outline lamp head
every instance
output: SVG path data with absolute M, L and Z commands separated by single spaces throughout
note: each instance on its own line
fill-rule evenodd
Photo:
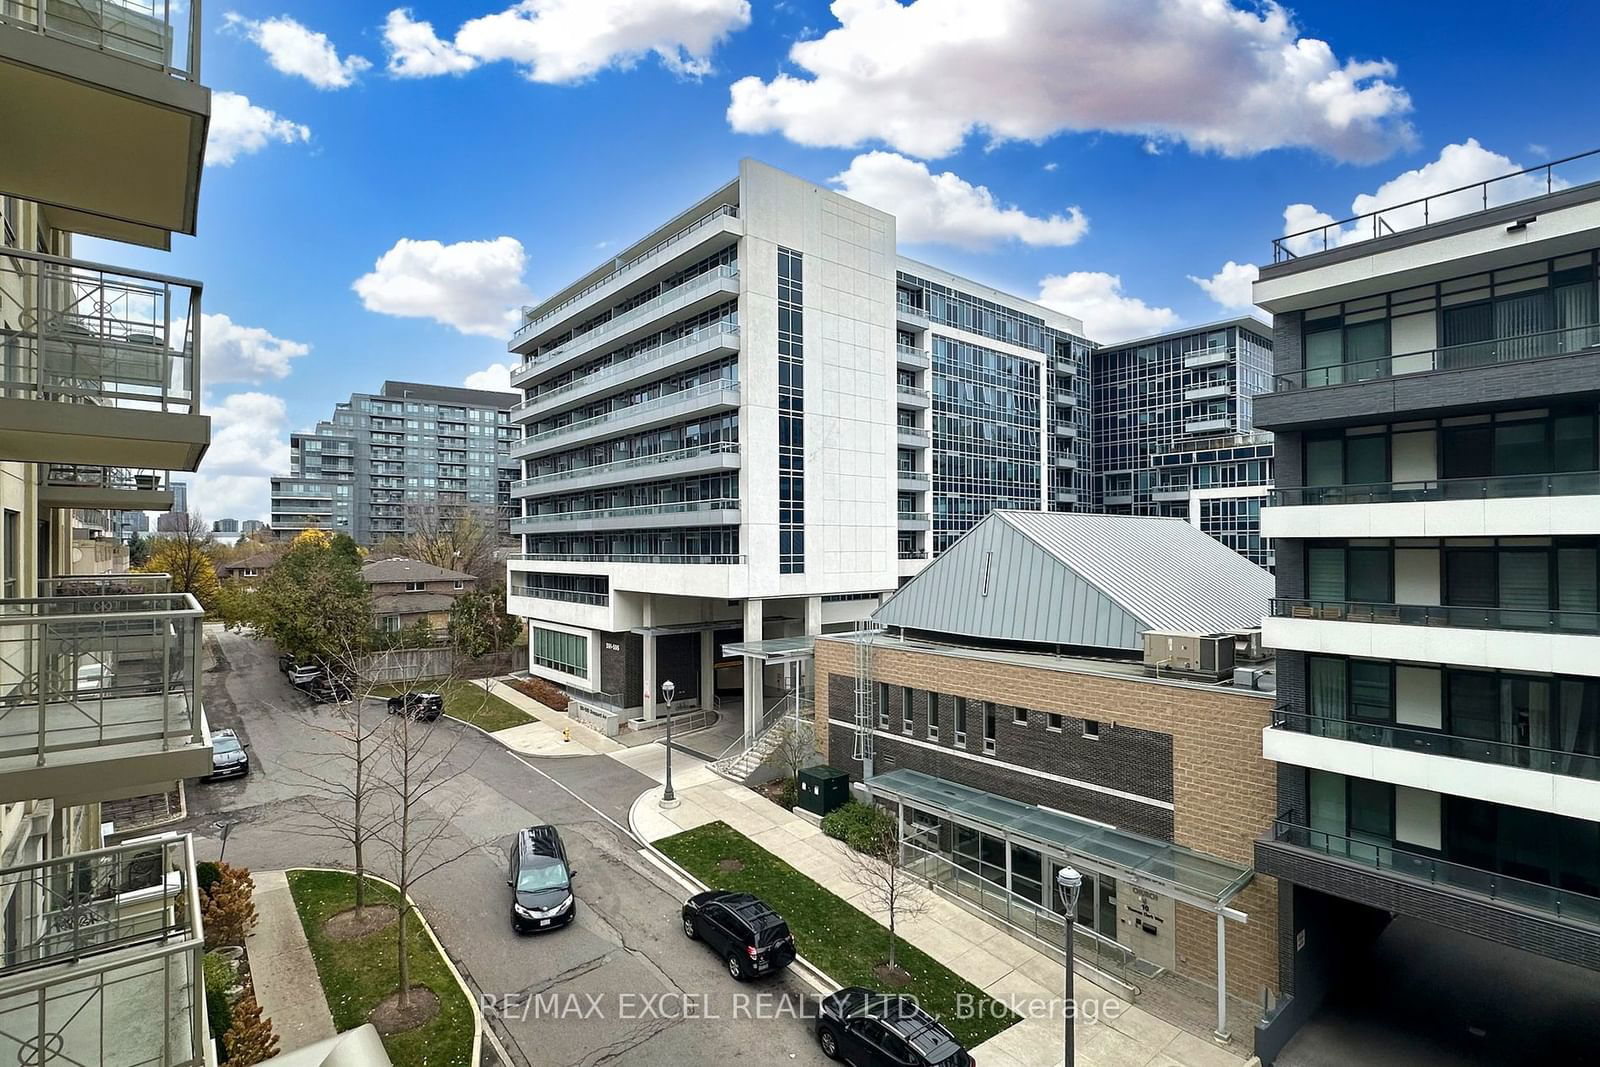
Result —
M 675 689 L 674 683 L 670 680 L 665 680 L 661 686 L 664 702 L 670 704 L 672 700 Z
M 1056 879 L 1061 898 L 1069 911 L 1075 911 L 1078 897 L 1080 893 L 1083 881 L 1082 875 L 1075 868 L 1068 866 L 1058 870 Z

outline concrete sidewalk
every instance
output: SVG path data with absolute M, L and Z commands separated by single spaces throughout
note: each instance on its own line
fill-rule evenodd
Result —
M 493 737 L 515 751 L 529 756 L 552 757 L 618 753 L 625 750 L 625 746 L 575 722 L 566 715 L 554 710 L 496 679 L 481 679 L 473 683 L 535 719 L 532 723 L 493 732 Z
M 252 871 L 255 886 L 252 898 L 257 908 L 258 923 L 245 942 L 256 998 L 280 1039 L 280 1052 L 290 1052 L 336 1035 L 334 1025 L 284 871 Z
M 907 940 L 1023 1017 L 1022 1021 L 972 1051 L 983 1067 L 1044 1067 L 1062 1063 L 1062 963 L 1003 933 L 946 898 L 931 893 L 927 914 L 898 924 Z M 674 786 L 682 805 L 666 812 L 659 808 L 660 790 L 650 790 L 635 800 L 629 817 L 633 830 L 649 843 L 711 821 L 723 821 L 839 896 L 872 914 L 861 889 L 846 878 L 848 847 L 822 834 L 815 825 L 770 802 L 754 791 L 719 778 L 693 760 L 674 761 Z M 1079 1015 L 1075 1023 L 1077 1063 L 1085 1067 L 1243 1067 L 1248 1054 L 1236 1044 L 1227 1048 L 1184 1031 L 1094 984 L 1079 973 L 1075 989 Z M 639 767 L 650 774 L 656 767 Z

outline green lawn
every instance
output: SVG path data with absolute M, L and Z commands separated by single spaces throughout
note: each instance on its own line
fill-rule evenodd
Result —
M 882 989 L 873 969 L 887 959 L 888 935 L 887 928 L 722 822 L 713 822 L 654 843 L 660 850 L 711 887 L 754 892 L 780 913 L 789 924 L 801 954 L 840 984 Z M 897 961 L 914 979 L 899 992 L 915 995 L 923 1006 L 939 1016 L 969 1050 L 1021 1019 L 902 938 L 897 949 Z M 990 1002 L 970 1019 L 956 1016 L 957 994 L 969 994 L 975 1004 Z M 732 873 L 719 869 L 719 861 L 729 858 L 740 860 L 744 869 Z
M 289 871 L 289 883 L 337 1030 L 341 1032 L 364 1024 L 371 1009 L 396 989 L 396 932 L 393 925 L 356 941 L 332 941 L 321 934 L 323 920 L 354 905 L 354 876 L 341 871 Z M 441 1000 L 440 1012 L 429 1023 L 414 1030 L 383 1039 L 395 1067 L 470 1067 L 474 1024 L 472 1007 L 421 925 L 413 919 L 408 930 L 412 985 L 427 985 Z M 396 901 L 395 891 L 385 884 L 368 881 L 368 901 Z
M 489 693 L 481 687 L 464 680 L 426 680 L 410 683 L 409 688 L 418 691 L 438 691 L 443 695 L 447 715 L 491 732 L 526 724 L 535 720 L 506 701 Z M 376 686 L 372 691 L 372 696 L 385 698 L 402 693 L 408 686 L 400 685 Z

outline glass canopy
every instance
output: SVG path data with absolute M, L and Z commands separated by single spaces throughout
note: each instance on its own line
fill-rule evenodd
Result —
M 750 642 L 730 643 L 723 646 L 723 655 L 749 657 L 772 663 L 796 659 L 810 659 L 813 655 L 815 636 L 795 636 Z
M 1021 838 L 1036 844 L 1043 851 L 1060 853 L 1090 869 L 1122 879 L 1212 912 L 1221 912 L 1254 875 L 1252 869 L 1180 846 L 1018 801 L 909 769 L 899 769 L 871 778 L 867 783 L 873 794 L 990 828 L 1012 839 Z

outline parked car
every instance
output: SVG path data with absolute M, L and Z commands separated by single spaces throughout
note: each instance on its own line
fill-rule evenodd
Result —
M 830 1059 L 840 1059 L 856 1067 L 974 1067 L 976 1060 L 956 1041 L 953 1034 L 911 997 L 879 993 L 860 987 L 847 987 L 821 999 L 815 1031 L 822 1050 Z
M 759 898 L 749 893 L 713 890 L 697 894 L 686 901 L 682 910 L 683 931 L 692 940 L 702 940 L 723 959 L 731 976 L 740 980 L 776 973 L 789 965 L 796 956 L 794 940 L 784 919 Z
M 295 667 L 298 666 L 298 662 L 294 656 L 287 654 L 283 654 L 278 657 L 278 668 L 281 672 L 286 674 Z
M 227 777 L 248 775 L 250 771 L 250 763 L 248 751 L 232 729 L 222 729 L 214 732 L 212 736 L 213 750 L 213 768 L 206 780 L 215 780 Z
M 387 707 L 390 714 L 408 713 L 415 721 L 428 722 L 438 719 L 443 711 L 444 703 L 441 694 L 426 692 L 408 692 L 402 695 L 390 697 L 387 702 Z
M 112 688 L 114 680 L 114 673 L 110 667 L 99 661 L 91 661 L 78 665 L 76 672 L 76 687 L 78 691 L 104 690 Z
M 318 703 L 340 703 L 348 701 L 352 698 L 352 688 L 346 680 L 337 677 L 323 676 L 310 685 L 307 692 Z
M 296 665 L 288 671 L 288 680 L 298 688 L 306 688 L 318 679 L 323 673 L 320 668 L 312 665 Z
M 511 920 L 513 930 L 519 933 L 559 927 L 571 922 L 577 910 L 572 881 L 575 871 L 571 869 L 558 831 L 551 825 L 538 825 L 519 831 L 511 844 L 507 885 L 512 889 Z

